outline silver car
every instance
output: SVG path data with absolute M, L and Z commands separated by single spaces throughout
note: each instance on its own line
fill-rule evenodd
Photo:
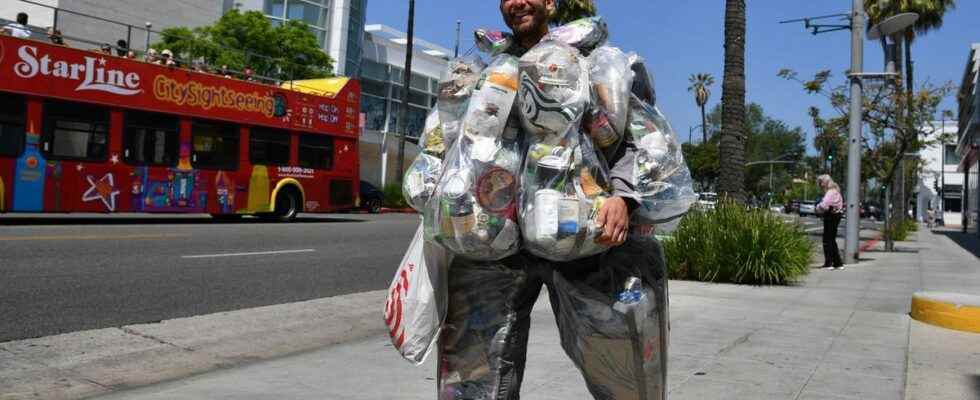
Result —
M 816 215 L 816 201 L 801 201 L 799 207 L 799 215 L 802 216 L 812 215 Z

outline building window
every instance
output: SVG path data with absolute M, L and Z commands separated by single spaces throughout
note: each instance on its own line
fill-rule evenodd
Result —
M 945 145 L 945 165 L 958 165 L 961 160 L 959 155 L 956 151 L 956 145 Z
M 179 149 L 179 117 L 168 115 L 134 111 L 127 111 L 125 115 L 124 156 L 126 162 L 135 165 L 155 165 L 172 166 L 176 165 Z
M 384 98 L 367 95 L 361 95 L 361 107 L 362 111 L 365 115 L 365 129 L 379 131 L 384 130 L 385 116 L 386 116 L 385 112 L 386 102 Z
M 943 211 L 948 212 L 962 212 L 962 202 L 960 198 L 946 198 L 944 201 Z
M 250 145 L 249 150 L 251 164 L 268 165 L 285 165 L 289 164 L 290 158 L 290 139 L 291 135 L 288 131 L 259 127 L 252 127 L 250 133 Z
M 426 109 L 410 105 L 408 110 L 407 131 L 408 132 L 406 136 L 416 138 L 420 136 L 423 129 L 426 117 L 428 113 Z M 398 120 L 401 116 L 401 102 L 391 102 L 391 111 L 389 115 L 389 131 L 402 133 L 399 130 Z
M 299 163 L 300 167 L 327 170 L 332 169 L 333 153 L 333 142 L 330 136 L 309 134 L 302 134 L 299 140 Z
M 238 166 L 240 133 L 238 126 L 233 124 L 194 121 L 192 131 L 193 156 L 192 161 L 195 168 L 209 169 L 236 170 Z
M 361 90 L 362 94 L 366 94 L 386 98 L 388 94 L 387 83 L 383 82 L 373 81 L 375 80 L 361 79 Z
M 282 18 L 285 16 L 285 0 L 265 0 L 264 12 L 268 15 L 277 17 Z
M 68 159 L 92 161 L 105 161 L 108 143 L 109 117 L 109 112 L 107 108 L 76 103 L 58 102 L 49 102 L 44 105 L 44 130 L 42 139 L 45 153 L 52 159 Z
M 301 0 L 289 0 L 286 4 L 287 13 L 285 18 L 292 20 L 297 20 L 305 22 L 311 26 L 323 28 L 326 14 L 326 9 L 323 5 L 318 5 Z
M 0 98 L 0 156 L 15 157 L 22 154 L 24 146 L 24 121 L 26 113 L 26 104 L 25 99 L 21 96 L 5 93 L 1 93 Z

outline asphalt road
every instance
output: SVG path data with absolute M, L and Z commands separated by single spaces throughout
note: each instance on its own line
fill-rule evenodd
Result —
M 418 216 L 403 214 L 340 214 L 332 215 L 304 215 L 296 224 L 267 223 L 250 219 L 227 223 L 216 222 L 205 216 L 154 217 L 132 216 L 97 217 L 87 216 L 25 218 L 0 216 L 0 342 L 69 332 L 147 322 L 312 299 L 386 288 L 417 226 Z

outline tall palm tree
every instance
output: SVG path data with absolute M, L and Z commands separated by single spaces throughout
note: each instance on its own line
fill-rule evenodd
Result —
M 912 12 L 920 15 L 912 29 L 906 31 L 904 38 L 905 67 L 907 92 L 911 93 L 914 89 L 913 65 L 911 57 L 911 46 L 917 35 L 921 35 L 939 29 L 942 25 L 945 13 L 955 8 L 955 0 L 869 0 L 864 3 L 868 18 L 868 28 L 872 27 L 887 18 L 898 14 Z
M 711 94 L 709 87 L 714 84 L 714 79 L 712 75 L 707 73 L 700 73 L 696 74 L 692 74 L 689 79 L 691 86 L 689 86 L 688 91 L 694 93 L 696 103 L 700 108 L 702 120 L 702 143 L 707 143 L 707 124 L 705 108 Z
M 744 171 L 745 119 L 745 56 L 746 10 L 745 0 L 726 0 L 724 74 L 722 88 L 722 132 L 719 149 L 721 170 L 719 184 L 719 192 L 737 202 L 744 203 Z
M 401 108 L 398 123 L 399 143 L 396 162 L 397 169 L 395 174 L 398 187 L 401 187 L 403 178 L 405 149 L 405 144 L 408 133 L 408 123 L 409 97 L 411 85 L 413 52 L 414 26 L 414 20 L 415 0 L 409 0 L 408 22 L 406 48 L 405 65 L 403 79 Z
M 911 29 L 907 30 L 903 36 L 904 48 L 904 54 L 906 95 L 911 99 L 914 94 L 914 83 L 913 64 L 911 56 L 911 47 L 915 38 L 930 31 L 938 29 L 942 26 L 943 18 L 946 12 L 955 8 L 955 0 L 866 0 L 865 9 L 868 15 L 868 28 L 872 27 L 887 18 L 901 13 L 914 12 L 920 16 Z M 896 207 L 894 221 L 902 222 L 905 218 L 907 202 L 905 201 L 906 183 L 902 182 L 891 186 L 901 207 Z M 912 112 L 912 102 L 907 102 L 909 106 L 908 113 Z

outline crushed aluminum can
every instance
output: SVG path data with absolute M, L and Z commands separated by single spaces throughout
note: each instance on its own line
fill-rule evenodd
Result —
M 480 50 L 492 56 L 496 56 L 505 52 L 513 45 L 514 41 L 513 35 L 509 32 L 495 31 L 491 31 L 483 29 L 479 29 L 474 32 L 475 42 Z
M 557 41 L 567 44 L 580 50 L 584 53 L 588 53 L 593 49 L 605 43 L 608 38 L 608 27 L 605 21 L 599 16 L 594 16 L 576 20 L 550 30 L 544 39 Z

